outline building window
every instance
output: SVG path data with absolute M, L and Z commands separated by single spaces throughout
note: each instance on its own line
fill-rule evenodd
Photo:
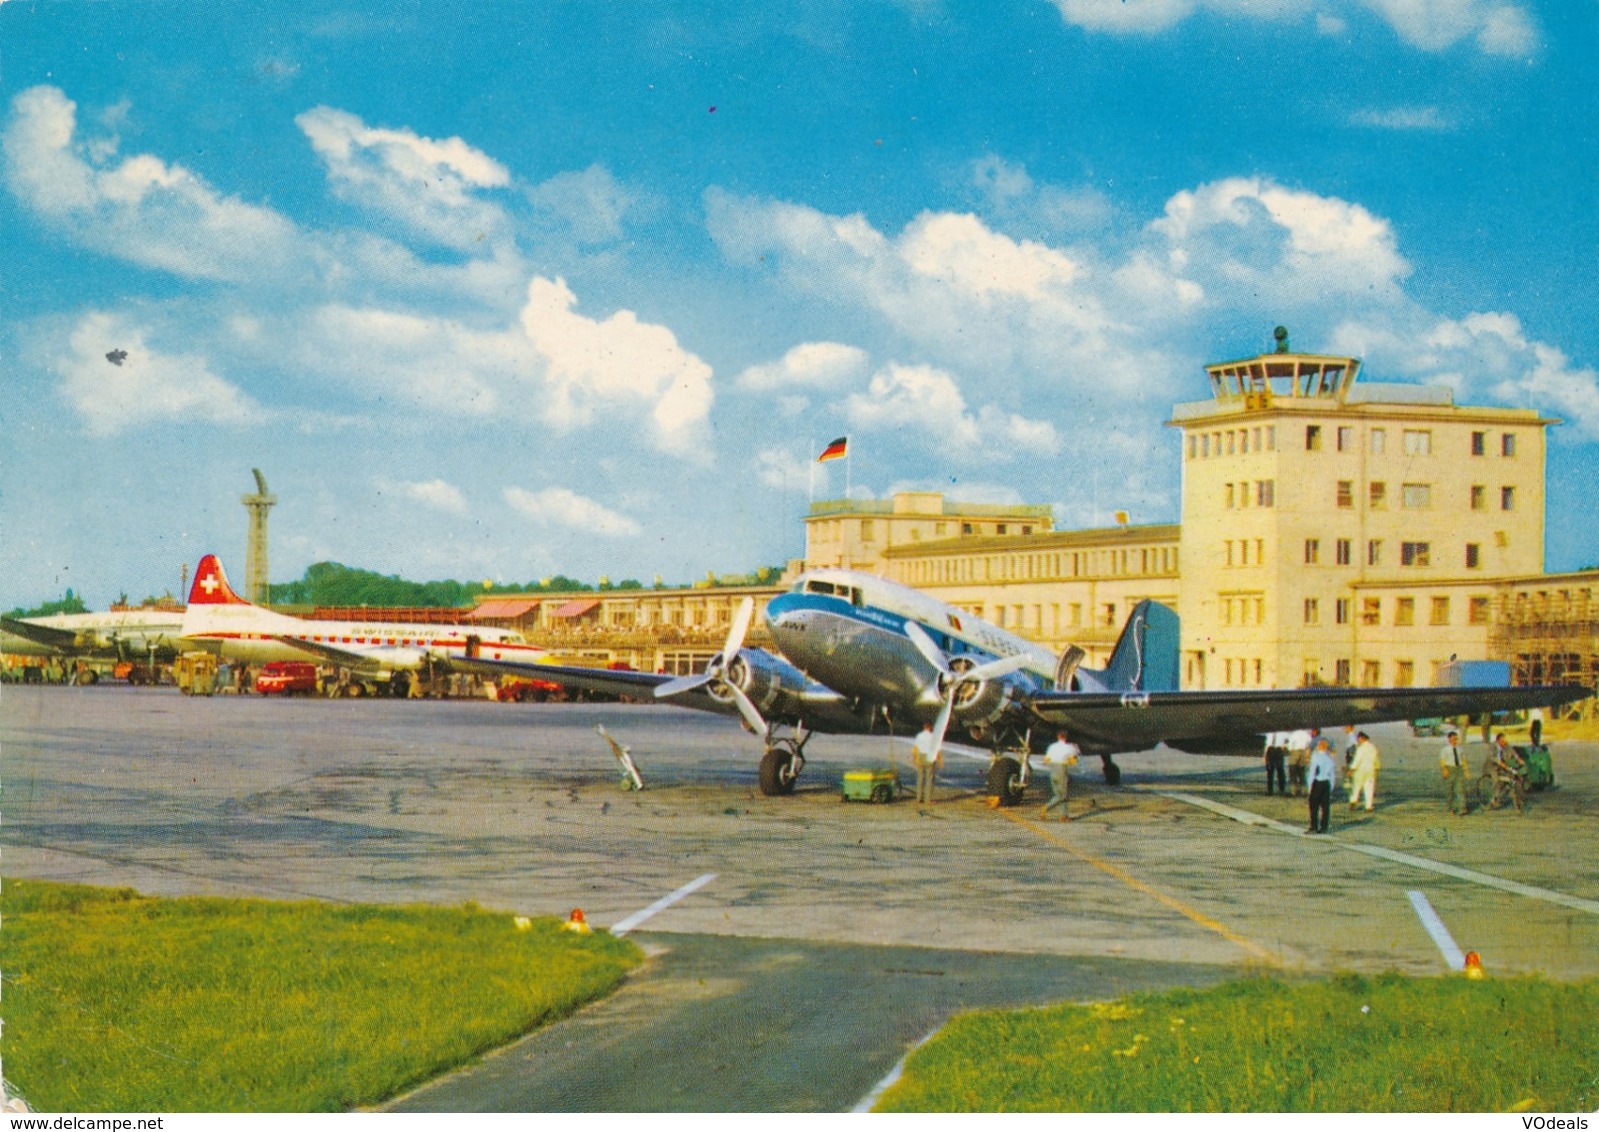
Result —
M 1407 660 L 1396 661 L 1395 676 L 1395 687 L 1412 687 L 1414 680 L 1414 662 Z
M 1265 428 L 1266 451 L 1275 451 L 1275 435 L 1276 429 L 1275 425 L 1270 425 Z
M 1501 439 L 1501 455 L 1504 457 L 1514 457 L 1516 454 L 1516 438 L 1515 434 L 1509 433 L 1504 433 Z
M 1355 429 L 1350 426 L 1339 426 L 1337 430 L 1337 450 L 1341 452 L 1352 451 L 1355 444 Z
M 1250 434 L 1248 429 L 1239 429 L 1239 448 L 1241 454 L 1248 454 L 1250 450 Z
M 1336 492 L 1336 507 L 1345 509 L 1353 507 L 1353 481 L 1338 481 Z
M 1501 488 L 1501 509 L 1507 511 L 1514 510 L 1515 506 L 1515 488 L 1512 486 L 1505 486 Z
M 1368 541 L 1367 552 L 1367 566 L 1372 567 L 1379 566 L 1381 563 L 1382 540 L 1373 539 Z
M 1252 438 L 1254 447 L 1256 451 L 1260 451 L 1262 442 L 1261 437 L 1261 428 L 1257 426 L 1252 429 Z
M 1481 456 L 1485 455 L 1486 447 L 1486 432 L 1474 431 L 1471 435 L 1471 456 Z
M 1319 540 L 1315 539 L 1306 539 L 1304 545 L 1304 560 L 1305 564 L 1318 564 L 1319 560 Z
M 974 532 L 973 524 L 964 521 L 961 525 L 961 535 L 972 535 Z
M 1402 508 L 1412 510 L 1429 509 L 1431 505 L 1430 490 L 1430 484 L 1421 484 L 1407 483 L 1402 486 Z
M 1436 596 L 1431 599 L 1431 607 L 1430 624 L 1437 626 L 1445 626 L 1450 624 L 1450 599 L 1446 596 Z
M 1319 601 L 1315 598 L 1305 598 L 1304 603 L 1304 624 L 1309 625 L 1319 625 Z
M 1380 669 L 1378 661 L 1370 660 L 1362 662 L 1362 668 L 1361 685 L 1368 687 L 1377 687 L 1380 683 Z
M 1490 619 L 1490 598 L 1485 596 L 1473 596 L 1469 598 L 1468 615 L 1468 623 L 1475 625 L 1487 624 Z
M 1321 436 L 1322 430 L 1320 425 L 1307 425 L 1306 430 L 1305 450 L 1310 451 L 1319 451 L 1321 447 Z
M 1486 507 L 1486 489 L 1484 485 L 1472 485 L 1470 489 L 1470 508 L 1473 510 L 1484 510 Z
M 1468 543 L 1465 549 L 1465 565 L 1467 569 L 1477 569 L 1481 567 L 1480 544 Z
M 1209 434 L 1203 434 L 1200 438 L 1202 456 L 1208 458 L 1210 454 L 1210 441 Z
M 1409 566 L 1424 567 L 1430 565 L 1430 544 L 1423 542 L 1401 542 L 1401 566 Z
M 1408 597 L 1403 597 L 1396 599 L 1394 625 L 1399 626 L 1412 626 L 1414 622 L 1414 598 Z
M 1256 503 L 1259 507 L 1274 507 L 1275 480 L 1257 481 Z
M 1375 455 L 1382 455 L 1385 451 L 1386 429 L 1382 428 L 1373 428 L 1371 431 L 1371 452 Z
M 1226 435 L 1226 454 L 1233 455 L 1236 451 L 1236 433 L 1230 429 Z
M 1197 437 L 1191 434 L 1188 438 L 1188 458 L 1191 460 L 1197 457 Z
M 1115 603 L 1106 603 L 1104 606 L 1104 615 L 1103 624 L 1108 627 L 1116 625 L 1116 607 Z
M 1342 687 L 1348 687 L 1351 682 L 1351 661 L 1346 658 L 1335 659 L 1335 684 Z
M 1225 565 L 1230 567 L 1234 565 L 1233 547 L 1233 540 L 1225 540 Z
M 1369 483 L 1369 505 L 1371 509 L 1376 510 L 1384 509 L 1386 505 L 1386 484 L 1380 480 Z
M 1352 539 L 1338 539 L 1335 545 L 1336 561 L 1338 565 L 1343 566 L 1352 565 Z
M 1007 524 L 1001 523 L 996 525 L 995 535 L 1003 535 L 1007 534 Z
M 1362 624 L 1366 626 L 1376 626 L 1380 624 L 1381 598 L 1368 597 L 1363 599 L 1362 610 Z
M 1234 484 L 1230 482 L 1225 485 L 1225 508 L 1232 509 L 1235 505 L 1235 493 Z
M 1020 532 L 1022 536 L 1030 536 L 1033 532 L 1033 528 L 1029 525 L 1023 525 Z
M 1340 625 L 1344 625 L 1350 623 L 1351 605 L 1351 600 L 1346 598 L 1340 598 L 1335 600 L 1335 622 Z
M 1403 438 L 1404 454 L 1408 456 L 1423 456 L 1431 454 L 1431 444 L 1432 434 L 1430 430 L 1407 430 L 1403 430 Z
M 875 538 L 874 520 L 867 519 L 860 522 L 860 537 L 863 542 L 872 542 Z

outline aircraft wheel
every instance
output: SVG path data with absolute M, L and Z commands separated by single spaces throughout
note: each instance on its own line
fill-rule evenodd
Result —
M 1007 756 L 995 758 L 988 771 L 986 779 L 987 792 L 990 797 L 998 800 L 1000 806 L 1014 806 L 1022 801 L 1024 790 L 1020 777 L 1020 764 L 1017 759 Z
M 1103 767 L 1103 774 L 1105 782 L 1111 786 L 1119 785 L 1122 775 L 1121 769 L 1108 756 L 1102 759 Z
M 764 755 L 760 764 L 759 777 L 761 790 L 764 795 L 777 796 L 793 794 L 797 781 L 798 771 L 795 753 L 784 750 L 771 750 Z
M 875 803 L 887 803 L 891 801 L 893 796 L 893 788 L 886 784 L 882 784 L 874 788 L 871 795 L 871 800 Z

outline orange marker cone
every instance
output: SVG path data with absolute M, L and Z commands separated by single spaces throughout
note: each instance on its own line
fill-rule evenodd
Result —
M 573 909 L 569 918 L 562 926 L 566 930 L 581 933 L 590 933 L 592 929 L 587 923 L 583 911 L 579 908 Z
M 1466 952 L 1464 971 L 1465 976 L 1470 979 L 1483 979 L 1487 977 L 1483 968 L 1480 955 L 1474 951 Z

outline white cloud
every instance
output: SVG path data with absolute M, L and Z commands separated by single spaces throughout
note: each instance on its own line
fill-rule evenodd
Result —
M 511 178 L 505 167 L 459 138 L 438 140 L 422 137 L 407 129 L 370 128 L 354 114 L 322 105 L 299 115 L 295 120 L 327 168 L 335 191 L 345 198 L 401 222 L 411 231 L 447 247 L 468 250 L 506 238 L 509 223 L 502 208 L 476 195 L 479 190 L 507 187 Z
M 459 488 L 441 479 L 412 482 L 391 480 L 380 478 L 376 481 L 380 493 L 396 495 L 430 509 L 452 514 L 465 514 L 468 509 L 466 498 Z
M 1599 439 L 1599 375 L 1592 367 L 1574 367 L 1568 357 L 1555 347 L 1528 338 L 1517 316 L 1503 312 L 1476 312 L 1459 319 L 1443 318 L 1412 308 L 1383 321 L 1344 322 L 1332 333 L 1332 348 L 1365 358 L 1365 372 L 1375 379 L 1387 374 L 1429 384 L 1448 384 L 1462 400 L 1528 407 L 1560 415 L 1587 438 Z
M 1362 8 L 1382 19 L 1407 45 L 1435 53 L 1470 39 L 1485 55 L 1522 56 L 1538 48 L 1538 29 L 1525 6 L 1503 0 L 1324 0 L 1314 5 L 1308 0 L 1053 0 L 1065 23 L 1092 32 L 1151 35 L 1163 32 L 1202 12 L 1225 19 L 1244 18 L 1277 22 L 1311 15 L 1322 35 L 1341 34 L 1347 25 L 1346 12 Z
M 1052 454 L 1059 449 L 1059 439 L 1051 423 L 1028 419 L 987 404 L 972 415 L 953 375 L 929 366 L 891 363 L 874 374 L 865 392 L 852 394 L 842 406 L 849 422 L 857 429 L 882 431 L 911 427 L 928 434 L 939 447 L 963 459 L 1007 460 L 1030 454 Z
M 72 330 L 66 351 L 51 362 L 61 381 L 61 394 L 80 415 L 92 436 L 112 436 L 137 427 L 172 421 L 237 425 L 260 419 L 262 411 L 247 395 L 212 371 L 203 356 L 163 353 L 148 345 L 146 330 L 124 314 L 95 311 L 84 316 Z
M 528 190 L 527 197 L 534 205 L 556 217 L 568 227 L 579 242 L 592 244 L 613 242 L 622 238 L 624 217 L 638 204 L 638 197 L 626 188 L 603 166 L 596 164 L 580 172 L 563 172 Z
M 1039 237 L 1057 237 L 1063 233 L 1099 233 L 1111 222 L 1114 210 L 1109 198 L 1096 188 L 1087 186 L 1070 189 L 1035 182 L 1024 167 L 992 154 L 974 161 L 971 166 L 974 185 L 983 199 L 987 211 L 1011 231 L 1021 230 Z
M 1359 126 L 1399 131 L 1415 130 L 1438 131 L 1452 128 L 1437 106 L 1399 107 L 1378 110 L 1370 108 L 1355 111 L 1350 117 L 1351 124 Z
M 540 523 L 609 537 L 625 537 L 639 534 L 642 530 L 637 522 L 594 501 L 564 488 L 552 487 L 536 492 L 513 486 L 504 489 L 504 499 L 516 511 Z
M 758 481 L 766 486 L 781 490 L 795 492 L 808 489 L 812 479 L 814 462 L 785 449 L 769 448 L 757 453 L 755 459 L 755 474 Z
M 836 389 L 853 383 L 865 374 L 869 360 L 867 353 L 858 348 L 835 342 L 820 341 L 803 343 L 792 348 L 776 361 L 750 367 L 741 372 L 734 382 L 739 388 L 762 393 L 794 388 L 821 390 Z
M 170 165 L 151 155 L 135 155 L 115 164 L 116 139 L 101 138 L 82 143 L 77 137 L 76 105 L 54 86 L 34 86 L 15 96 L 4 134 L 5 178 L 12 193 L 42 219 L 79 244 L 107 255 L 190 278 L 241 282 L 255 279 L 264 271 L 280 274 L 304 259 L 300 235 L 294 225 L 275 212 L 222 195 L 180 165 Z
M 540 409 L 545 420 L 566 429 L 590 422 L 599 411 L 634 412 L 641 406 L 649 409 L 653 446 L 672 454 L 694 458 L 706 455 L 706 424 L 713 399 L 711 367 L 681 347 L 667 327 L 640 321 L 632 311 L 622 310 L 599 322 L 575 313 L 576 298 L 563 279 L 534 278 L 520 319 L 522 332 L 539 356 L 545 399 Z

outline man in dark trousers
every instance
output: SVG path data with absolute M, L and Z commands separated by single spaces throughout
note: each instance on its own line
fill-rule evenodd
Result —
M 1307 783 L 1309 787 L 1309 809 L 1310 823 L 1307 833 L 1315 834 L 1328 832 L 1330 817 L 1330 799 L 1337 772 L 1329 741 L 1324 737 L 1317 740 L 1307 771 Z

